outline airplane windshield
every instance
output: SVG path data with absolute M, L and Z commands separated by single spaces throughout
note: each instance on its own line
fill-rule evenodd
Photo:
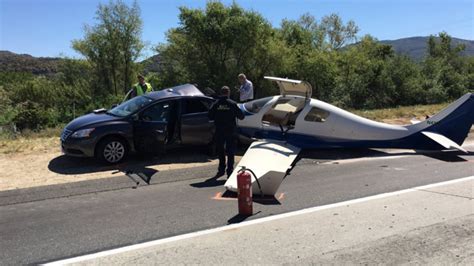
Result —
M 330 114 L 328 111 L 315 107 L 313 107 L 308 113 L 305 117 L 304 120 L 307 121 L 315 122 L 319 122 L 321 123 L 326 121 Z
M 268 97 L 260 99 L 259 99 L 245 103 L 244 106 L 247 111 L 253 113 L 258 113 L 264 105 L 270 101 L 274 97 Z

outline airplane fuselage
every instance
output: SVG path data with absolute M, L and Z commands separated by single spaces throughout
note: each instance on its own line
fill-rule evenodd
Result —
M 238 121 L 239 133 L 247 138 L 260 139 L 251 144 L 235 169 L 252 169 L 254 176 L 251 183 L 256 182 L 258 186 L 251 186 L 254 194 L 259 193 L 267 195 L 274 195 L 281 183 L 292 168 L 296 157 L 302 149 L 325 148 L 400 148 L 422 150 L 433 150 L 456 149 L 468 153 L 461 146 L 468 134 L 474 121 L 474 96 L 471 92 L 466 94 L 435 115 L 421 122 L 411 125 L 391 125 L 370 120 L 351 113 L 330 104 L 311 98 L 312 88 L 310 84 L 303 81 L 274 77 L 264 77 L 277 83 L 280 90 L 280 95 L 259 99 L 239 105 L 245 116 L 244 120 Z M 234 171 L 225 184 L 226 189 L 237 192 L 237 171 Z
M 457 143 L 461 145 L 468 132 L 465 128 L 471 126 L 474 119 L 468 115 L 474 113 L 474 95 L 466 94 L 458 100 L 433 117 L 413 125 L 391 125 L 370 120 L 351 113 L 330 104 L 314 99 L 309 99 L 299 96 L 274 96 L 239 105 L 246 115 L 244 120 L 238 122 L 240 133 L 245 136 L 261 139 L 271 139 L 284 140 L 303 149 L 320 148 L 351 147 L 378 148 L 440 149 L 440 145 L 420 133 L 427 130 L 441 133 L 450 137 Z M 440 122 L 453 124 L 449 127 L 442 127 Z M 281 130 L 289 127 L 293 128 L 285 133 Z M 283 116 L 285 112 L 290 113 L 287 117 Z

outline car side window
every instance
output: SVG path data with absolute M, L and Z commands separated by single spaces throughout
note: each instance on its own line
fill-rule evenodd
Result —
M 161 102 L 153 105 L 142 112 L 141 117 L 142 121 L 163 122 L 168 122 L 169 120 L 172 102 L 168 101 L 164 101 L 166 102 Z
M 188 114 L 197 113 L 208 112 L 209 109 L 212 104 L 212 101 L 205 99 L 185 99 L 183 114 Z
M 317 122 L 321 122 L 319 123 L 325 122 L 328 117 L 329 117 L 330 113 L 327 111 L 316 107 L 312 107 L 311 109 L 305 117 L 304 120 L 306 121 Z

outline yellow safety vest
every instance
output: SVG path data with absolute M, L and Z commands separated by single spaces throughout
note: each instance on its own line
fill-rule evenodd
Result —
M 148 83 L 145 83 L 146 90 L 144 91 L 146 92 L 143 91 L 142 86 L 138 83 L 137 82 L 134 86 L 136 90 L 137 96 L 143 95 L 144 93 L 148 93 L 153 91 L 153 90 L 152 86 Z

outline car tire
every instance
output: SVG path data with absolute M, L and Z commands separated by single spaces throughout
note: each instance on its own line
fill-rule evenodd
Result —
M 101 141 L 98 145 L 96 151 L 96 156 L 99 160 L 108 164 L 116 164 L 121 162 L 127 157 L 128 153 L 128 148 L 124 140 L 116 137 L 110 137 Z

